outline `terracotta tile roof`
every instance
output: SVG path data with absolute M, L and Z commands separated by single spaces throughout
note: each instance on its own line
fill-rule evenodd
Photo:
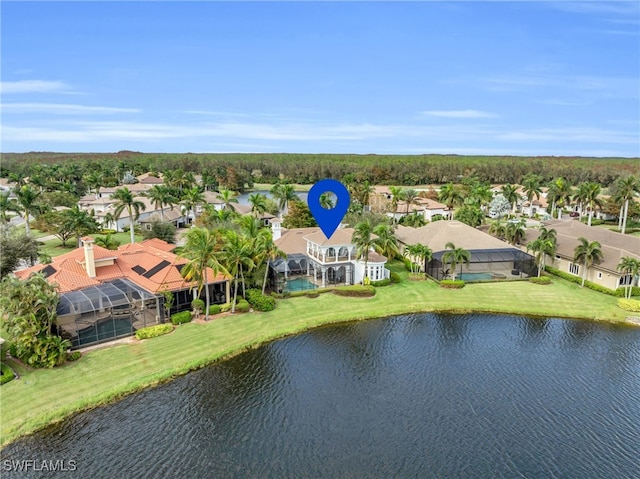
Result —
M 175 291 L 196 285 L 183 279 L 179 270 L 187 263 L 186 259 L 179 257 L 170 251 L 174 246 L 157 239 L 137 243 L 124 245 L 116 251 L 111 251 L 98 246 L 93 246 L 95 260 L 113 258 L 115 263 L 96 267 L 96 278 L 88 278 L 83 265 L 85 260 L 83 247 L 54 258 L 50 265 L 42 264 L 16 272 L 16 277 L 25 278 L 34 272 L 42 271 L 48 274 L 49 282 L 58 283 L 60 292 L 67 292 L 81 289 L 99 284 L 106 281 L 125 277 L 147 290 L 154 293 L 164 289 Z M 226 281 L 225 276 L 221 274 L 215 275 L 212 269 L 208 268 L 207 272 L 209 282 L 217 282 Z

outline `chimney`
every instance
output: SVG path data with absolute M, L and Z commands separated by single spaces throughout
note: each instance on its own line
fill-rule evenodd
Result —
M 275 218 L 271 220 L 272 239 L 275 241 L 281 238 L 281 222 L 282 220 L 278 218 Z
M 94 253 L 93 247 L 94 239 L 89 236 L 82 238 L 84 249 L 85 265 L 85 269 L 89 278 L 96 278 L 96 271 Z

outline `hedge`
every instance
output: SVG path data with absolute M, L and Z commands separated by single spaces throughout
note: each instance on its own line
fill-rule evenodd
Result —
M 390 279 L 391 283 L 399 283 L 401 282 L 401 278 L 399 274 L 395 272 L 392 271 L 390 274 Z
M 624 287 L 619 287 L 618 289 L 614 290 L 607 288 L 587 280 L 584 285 L 586 287 L 595 291 L 618 297 L 625 297 L 625 292 Z M 581 285 L 582 283 L 582 278 L 566 272 L 564 272 L 552 267 L 546 266 L 545 271 L 568 281 Z M 640 295 L 640 287 L 632 287 L 632 296 L 636 296 Z
M 460 289 L 464 287 L 465 286 L 465 282 L 461 280 L 444 280 L 440 281 L 440 286 L 444 288 L 451 289 Z
M 209 306 L 209 312 L 208 310 L 209 315 L 213 315 L 218 314 L 221 312 L 221 306 L 217 304 L 214 304 Z
M 173 325 L 169 324 L 160 324 L 156 325 L 143 328 L 137 330 L 135 335 L 137 339 L 141 340 L 151 338 L 170 333 L 173 329 Z
M 275 299 L 270 296 L 263 295 L 261 291 L 257 289 L 248 289 L 246 292 L 246 298 L 254 310 L 266 312 L 275 309 Z
M 638 300 L 630 299 L 626 299 L 622 298 L 617 300 L 617 304 L 621 309 L 632 312 L 640 312 L 640 301 Z
M 342 296 L 355 297 L 370 297 L 375 295 L 376 291 L 374 286 L 370 285 L 362 286 L 364 285 L 354 285 L 350 286 L 344 286 L 338 287 L 333 290 L 334 294 Z
M 1 362 L 0 367 L 1 371 L 0 378 L 0 385 L 4 384 L 14 379 L 15 375 L 13 371 L 7 364 Z
M 542 276 L 540 277 L 531 277 L 527 280 L 532 283 L 538 284 L 547 285 L 551 283 L 551 278 L 547 276 Z
M 239 299 L 237 302 L 235 309 L 235 312 L 238 312 L 242 313 L 247 312 L 250 310 L 250 305 L 248 301 L 244 299 Z
M 171 322 L 175 325 L 177 325 L 189 322 L 192 320 L 192 315 L 190 311 L 183 311 L 173 314 L 170 318 Z
M 385 279 L 376 281 L 372 281 L 370 284 L 375 287 L 382 287 L 391 284 L 391 279 L 389 278 L 390 279 Z

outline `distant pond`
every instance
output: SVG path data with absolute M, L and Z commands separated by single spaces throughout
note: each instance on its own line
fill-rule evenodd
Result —
M 280 340 L 177 379 L 162 386 L 127 397 L 120 402 L 82 414 L 38 434 L 6 447 L 1 454 L 2 477 L 293 478 L 595 478 L 640 478 L 640 330 L 580 321 L 477 314 L 467 315 L 415 314 L 320 328 L 301 335 Z M 75 472 L 53 473 L 9 473 L 6 466 L 12 461 L 24 460 L 73 461 Z

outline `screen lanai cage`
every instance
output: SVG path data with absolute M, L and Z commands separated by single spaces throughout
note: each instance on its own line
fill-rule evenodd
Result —
M 57 322 L 58 334 L 72 342 L 72 347 L 76 348 L 134 334 L 137 329 L 155 324 L 164 322 L 164 298 L 153 294 L 124 278 L 106 282 L 97 286 L 61 294 L 57 310 Z
M 480 280 L 489 280 L 522 278 L 538 274 L 533 256 L 517 249 L 510 249 L 494 249 L 468 250 L 471 256 L 469 264 L 457 264 L 455 273 L 457 280 L 461 277 L 467 281 Z M 443 263 L 442 258 L 447 250 L 434 253 L 431 260 L 426 266 L 426 273 L 439 280 L 452 278 L 451 265 Z

